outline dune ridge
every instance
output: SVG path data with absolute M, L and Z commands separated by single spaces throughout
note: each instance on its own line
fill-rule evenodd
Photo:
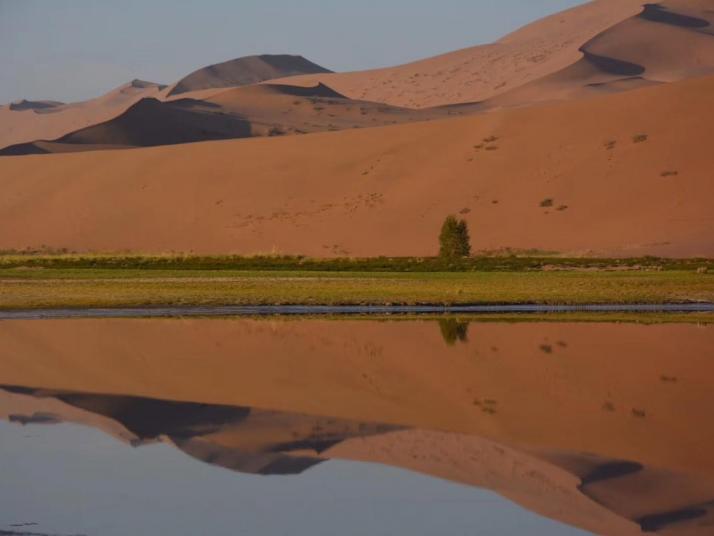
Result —
M 266 54 L 238 58 L 198 69 L 177 82 L 168 90 L 167 95 L 172 96 L 191 91 L 215 88 L 235 87 L 253 84 L 272 79 L 281 78 L 304 74 L 323 73 L 332 72 L 298 55 L 272 55 Z

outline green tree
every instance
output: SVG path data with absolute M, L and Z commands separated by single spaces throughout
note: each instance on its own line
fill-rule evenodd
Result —
M 448 215 L 443 224 L 439 235 L 440 251 L 441 258 L 453 259 L 465 257 L 469 256 L 471 252 L 469 231 L 468 226 L 465 220 L 458 220 L 454 215 Z

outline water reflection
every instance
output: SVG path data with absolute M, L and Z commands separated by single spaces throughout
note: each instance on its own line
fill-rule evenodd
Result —
M 276 321 L 227 319 L 223 320 L 87 320 L 0 323 L 0 415 L 18 425 L 77 423 L 99 429 L 135 447 L 165 444 L 208 464 L 244 473 L 267 475 L 307 474 L 327 460 L 351 460 L 383 464 L 493 491 L 537 513 L 598 534 L 626 535 L 653 532 L 681 535 L 701 535 L 714 533 L 714 431 L 707 425 L 714 402 L 714 329 L 689 325 L 642 325 L 594 323 L 478 324 L 478 337 L 468 337 L 468 322 L 458 320 L 379 322 L 343 320 Z
M 447 344 L 447 345 L 451 346 L 455 345 L 457 341 L 464 342 L 468 341 L 468 334 L 469 322 L 453 318 L 444 318 L 438 320 L 440 330 L 442 337 Z

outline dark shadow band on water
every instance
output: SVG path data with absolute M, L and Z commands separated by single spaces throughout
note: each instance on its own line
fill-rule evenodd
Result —
M 277 316 L 392 315 L 476 314 L 532 313 L 534 314 L 555 313 L 703 313 L 714 312 L 714 303 L 684 303 L 680 304 L 602 304 L 556 305 L 523 304 L 503 305 L 352 305 L 283 305 L 166 307 L 116 308 L 103 308 L 15 310 L 0 311 L 0 320 L 62 319 L 67 318 L 161 318 L 184 317 Z

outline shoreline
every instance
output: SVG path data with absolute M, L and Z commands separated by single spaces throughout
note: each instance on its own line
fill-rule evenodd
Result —
M 268 316 L 312 317 L 317 316 L 394 316 L 410 315 L 414 316 L 443 315 L 500 315 L 507 314 L 522 315 L 588 313 L 617 313 L 640 314 L 657 313 L 661 314 L 714 313 L 714 303 L 673 303 L 651 304 L 642 303 L 638 304 L 589 304 L 567 305 L 512 304 L 502 305 L 455 305 L 451 306 L 435 305 L 272 305 L 204 306 L 95 308 L 67 308 L 0 310 L 0 320 L 31 320 L 85 318 L 166 318 L 189 317 L 235 317 Z

